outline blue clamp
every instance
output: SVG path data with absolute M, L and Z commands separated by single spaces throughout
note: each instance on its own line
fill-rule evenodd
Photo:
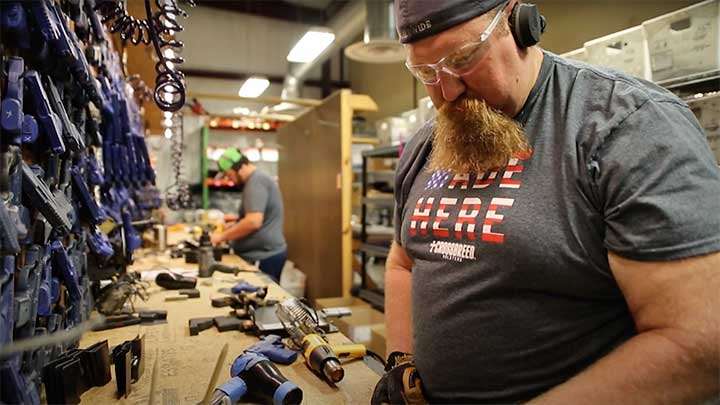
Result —
M 256 292 L 260 288 L 246 281 L 242 281 L 242 282 L 236 284 L 231 288 L 231 292 L 234 294 L 238 294 L 248 292 Z
M 282 341 L 281 337 L 277 335 L 268 335 L 264 337 L 257 343 L 248 348 L 245 352 L 258 354 L 266 357 L 276 363 L 287 365 L 294 363 L 296 361 L 298 353 L 297 352 L 286 348 Z

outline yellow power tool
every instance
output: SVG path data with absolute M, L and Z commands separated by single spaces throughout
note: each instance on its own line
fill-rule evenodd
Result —
M 276 305 L 276 314 L 284 326 L 294 344 L 301 349 L 307 366 L 330 383 L 334 384 L 340 382 L 344 376 L 344 370 L 341 363 L 341 359 L 348 359 L 363 358 L 367 353 L 366 347 L 360 344 L 340 345 L 330 345 L 323 335 L 317 320 L 306 306 L 296 298 L 290 298 Z

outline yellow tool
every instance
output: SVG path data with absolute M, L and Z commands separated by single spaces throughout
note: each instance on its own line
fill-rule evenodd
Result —
M 296 298 L 290 298 L 277 305 L 276 312 L 278 317 L 295 344 L 302 349 L 302 353 L 309 368 L 332 384 L 340 382 L 344 376 L 344 370 L 341 364 L 340 359 L 354 359 L 364 357 L 367 353 L 365 346 L 360 344 L 340 345 L 332 346 L 322 335 L 322 331 L 319 327 L 317 321 L 312 315 L 307 307 Z

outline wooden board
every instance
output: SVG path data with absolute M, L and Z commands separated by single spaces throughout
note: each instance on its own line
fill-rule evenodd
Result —
M 280 153 L 278 165 L 278 176 L 285 209 L 285 234 L 288 245 L 288 256 L 306 276 L 307 297 L 332 297 L 342 295 L 342 245 L 341 236 L 342 228 L 341 165 L 341 137 L 340 132 L 341 92 L 337 92 L 324 100 L 323 104 L 310 110 L 278 131 L 278 141 L 280 145 Z
M 352 284 L 352 267 L 353 263 L 351 218 L 352 212 L 352 187 L 353 179 L 351 153 L 353 140 L 352 129 L 352 116 L 355 111 L 371 111 L 378 107 L 369 96 L 353 94 L 348 88 L 336 92 L 324 100 L 322 104 L 308 111 L 278 131 L 278 140 L 280 147 L 278 170 L 279 183 L 285 207 L 285 234 L 288 244 L 289 259 L 308 276 L 306 284 L 308 297 L 313 298 L 344 296 L 349 297 Z
M 106 385 L 89 390 L 82 397 L 83 403 L 104 404 L 115 402 L 133 404 L 148 403 L 154 362 L 158 361 L 158 374 L 155 382 L 154 403 L 171 404 L 197 403 L 203 398 L 217 358 L 224 344 L 229 343 L 229 350 L 217 386 L 229 378 L 229 368 L 233 361 L 248 346 L 257 342 L 257 338 L 236 331 L 220 333 L 214 328 L 202 332 L 197 336 L 189 336 L 188 322 L 190 318 L 226 315 L 229 309 L 211 307 L 210 298 L 222 295 L 216 290 L 230 287 L 242 278 L 256 285 L 269 285 L 269 297 L 280 299 L 290 295 L 260 272 L 241 273 L 236 277 L 218 272 L 210 279 L 199 283 L 200 298 L 191 300 L 170 302 L 163 301 L 165 296 L 177 294 L 152 285 L 148 302 L 138 303 L 137 308 L 168 310 L 167 323 L 152 325 L 139 325 L 98 332 L 89 332 L 83 336 L 79 347 L 86 347 L 107 338 L 111 347 L 142 333 L 145 337 L 145 370 L 139 381 L 132 385 L 132 392 L 128 397 L 117 401 L 115 379 Z M 369 403 L 374 386 L 380 377 L 359 360 L 345 364 L 345 378 L 335 387 L 330 386 L 312 373 L 300 357 L 291 366 L 279 366 L 281 372 L 303 390 L 304 403 L 363 404 Z M 152 269 L 161 266 L 172 268 L 193 268 L 197 265 L 186 265 L 179 259 L 159 258 L 149 255 L 138 261 L 132 270 Z M 330 343 L 348 343 L 348 339 L 339 333 L 329 335 Z M 224 264 L 242 264 L 241 259 L 229 255 Z M 252 267 L 244 263 L 245 268 Z

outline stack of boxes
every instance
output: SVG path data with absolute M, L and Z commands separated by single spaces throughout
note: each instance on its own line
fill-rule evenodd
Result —
M 346 307 L 353 311 L 351 315 L 334 320 L 333 324 L 337 326 L 340 331 L 355 343 L 363 344 L 370 350 L 378 354 L 384 358 L 387 356 L 385 346 L 386 346 L 385 331 L 385 317 L 383 313 L 373 308 L 366 302 L 358 298 L 351 297 L 349 298 L 320 298 L 315 301 L 317 307 L 323 309 L 339 307 Z
M 404 112 L 398 117 L 390 117 L 376 121 L 376 131 L 381 145 L 399 145 L 407 142 L 425 122 L 435 116 L 435 109 L 429 97 L 418 100 L 418 108 Z
M 616 69 L 644 79 L 667 85 L 702 79 L 707 76 L 716 76 L 720 71 L 720 0 L 708 0 L 691 6 L 644 22 L 639 26 L 586 42 L 582 48 L 566 53 L 564 57 Z M 714 92 L 688 101 L 707 135 L 710 146 L 720 164 L 720 94 Z

